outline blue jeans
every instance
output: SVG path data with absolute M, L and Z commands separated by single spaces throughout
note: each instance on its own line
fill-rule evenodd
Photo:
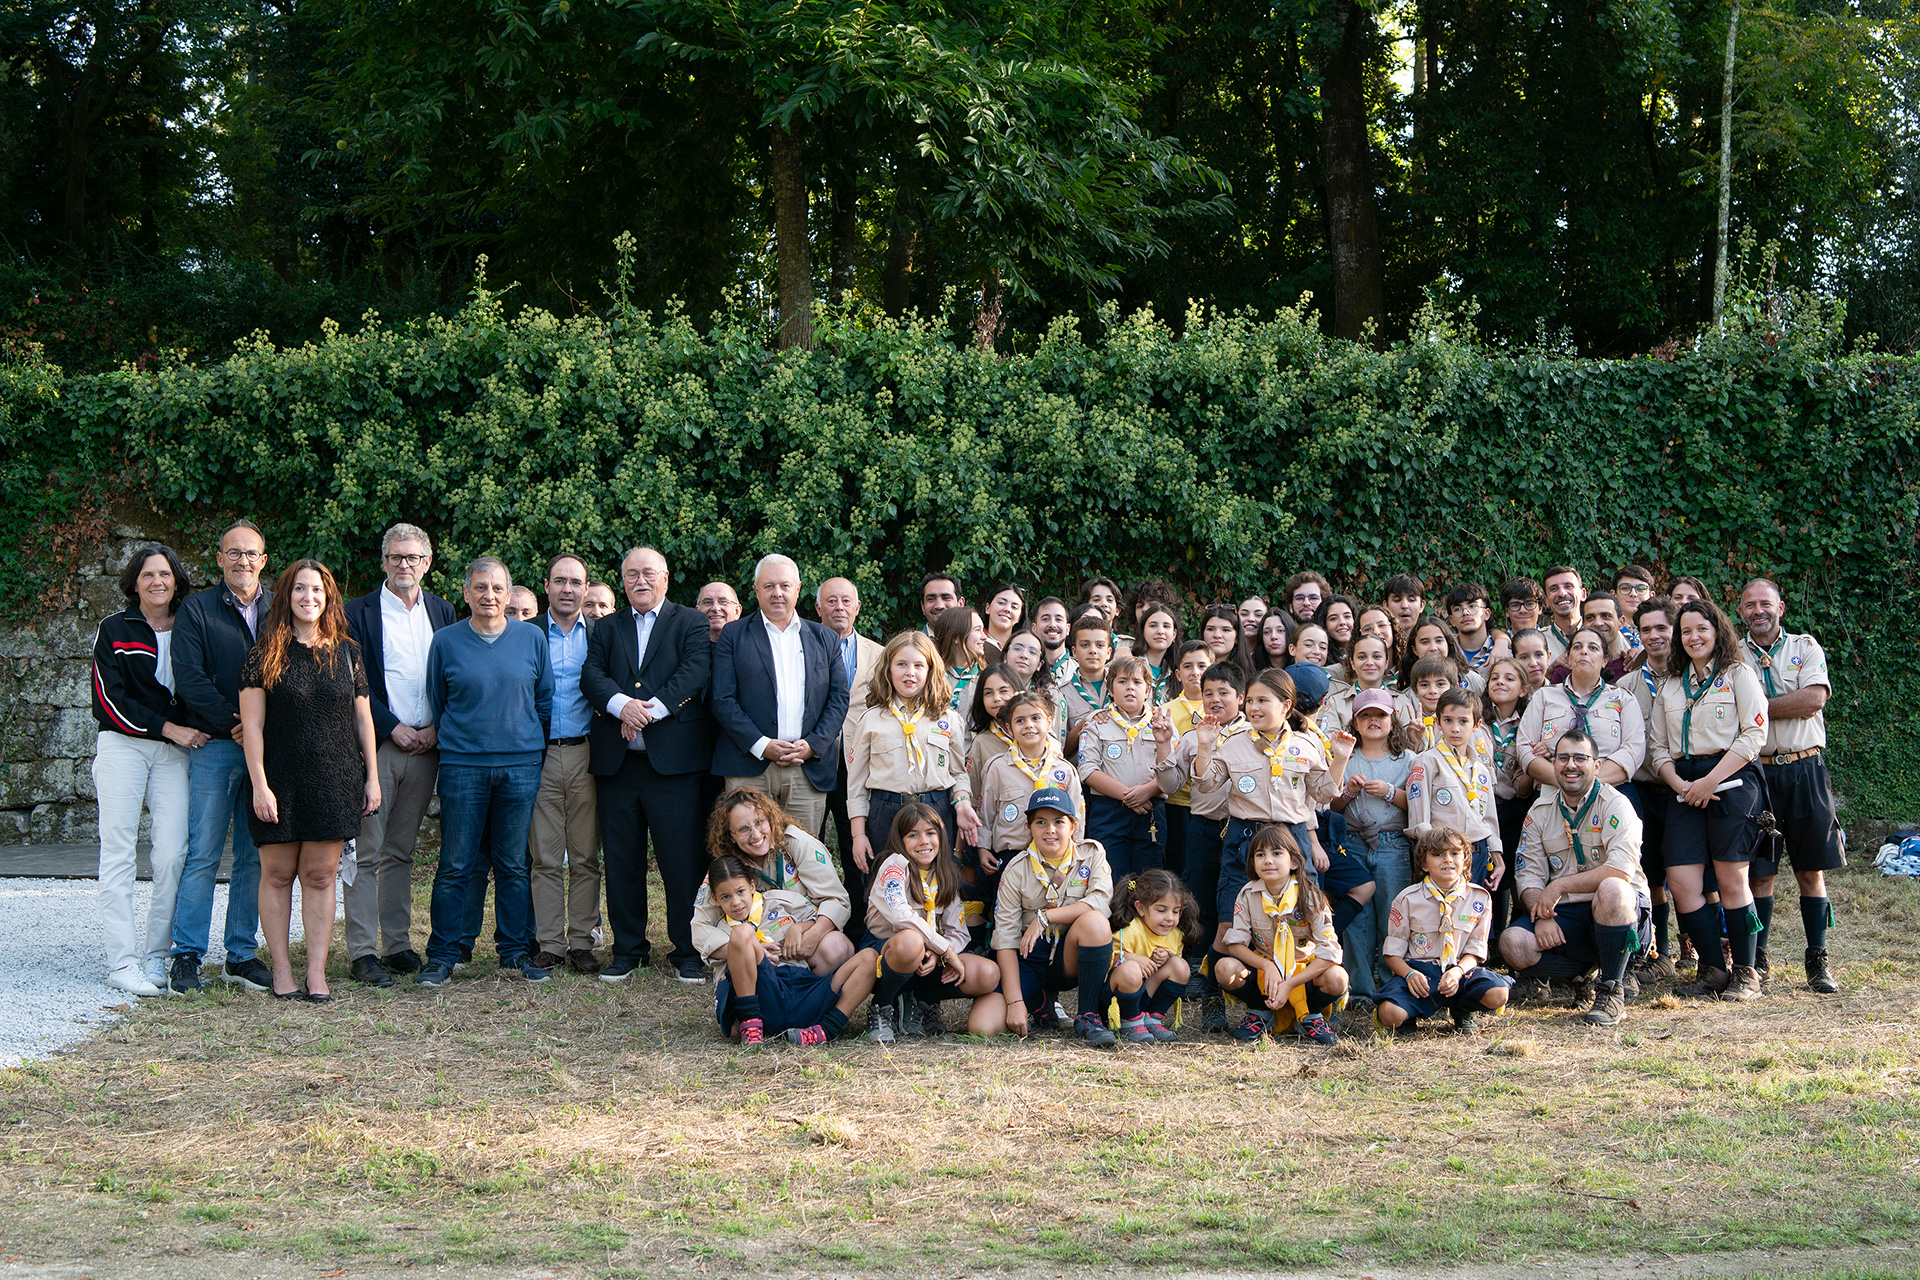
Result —
M 1403 831 L 1382 831 L 1376 836 L 1377 844 L 1370 854 L 1377 887 L 1371 905 L 1375 945 L 1371 956 L 1374 972 L 1374 990 L 1381 990 L 1392 975 L 1385 970 L 1380 951 L 1385 931 L 1379 923 L 1386 920 L 1394 899 L 1411 884 L 1410 847 Z
M 496 933 L 502 965 L 513 965 L 531 955 L 534 939 L 527 847 L 541 769 L 540 761 L 508 766 L 450 764 L 443 758 L 437 783 L 441 802 L 442 847 L 430 899 L 431 930 L 426 957 L 428 963 L 450 966 L 470 954 L 477 932 L 477 919 L 470 932 L 470 887 L 476 866 L 485 867 L 484 839 L 491 857 L 495 878 Z
M 460 934 L 463 943 L 458 958 L 463 962 L 472 960 L 472 951 L 482 927 L 489 880 L 493 870 L 491 833 L 489 824 L 484 829 L 467 884 L 467 897 Z M 504 954 L 508 949 L 508 940 L 501 930 L 497 911 L 494 939 L 497 954 Z
M 183 866 L 172 919 L 172 955 L 204 957 L 209 949 L 213 897 L 221 857 L 231 830 L 233 853 L 224 934 L 227 961 L 238 963 L 254 956 L 258 938 L 259 856 L 248 827 L 252 793 L 242 746 L 228 738 L 214 738 L 189 754 L 188 856 Z
M 1383 888 L 1376 873 L 1375 892 L 1350 923 L 1342 940 L 1343 966 L 1349 975 L 1351 994 L 1372 998 L 1375 994 L 1374 968 L 1380 959 L 1379 919 L 1383 919 L 1391 900 L 1382 898 Z M 1347 834 L 1339 846 L 1345 854 L 1369 870 L 1373 870 L 1375 855 L 1361 838 Z

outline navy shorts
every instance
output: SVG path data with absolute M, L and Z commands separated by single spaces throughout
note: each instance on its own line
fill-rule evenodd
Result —
M 1031 1017 L 1044 1008 L 1047 998 L 1075 986 L 1077 979 L 1067 974 L 1064 963 L 1068 948 L 1063 931 L 1061 939 L 1050 939 L 1043 933 L 1035 942 L 1028 956 L 1018 958 L 1021 995 Z
M 1164 801 L 1156 800 L 1147 814 L 1138 813 L 1116 799 L 1087 791 L 1086 838 L 1099 842 L 1105 849 L 1113 881 L 1116 888 L 1127 875 L 1162 866 L 1164 862 L 1167 819 Z
M 1591 902 L 1563 903 L 1556 904 L 1555 919 L 1565 937 L 1564 944 L 1543 953 L 1560 956 L 1583 971 L 1600 963 L 1596 929 L 1593 919 Z M 1647 895 L 1639 894 L 1636 904 L 1635 922 L 1628 943 L 1630 960 L 1644 955 L 1652 943 L 1652 903 Z M 1511 926 L 1534 932 L 1534 919 L 1524 912 L 1516 915 Z
M 1830 780 L 1823 756 L 1814 755 L 1782 765 L 1764 765 L 1770 811 L 1774 814 L 1779 835 L 1770 841 L 1770 860 L 1777 864 L 1782 850 L 1796 873 L 1841 869 L 1846 863 Z
M 791 1028 L 816 1026 L 837 1003 L 838 993 L 834 990 L 831 975 L 821 976 L 802 965 L 776 965 L 763 957 L 758 966 L 756 985 L 764 1033 L 770 1036 Z M 723 976 L 716 989 L 715 1016 L 720 1027 L 730 1035 L 740 1018 L 735 1010 L 731 978 Z
M 1436 989 L 1442 970 L 1438 963 L 1407 959 L 1409 968 L 1425 975 L 1430 985 L 1428 997 L 1412 996 L 1406 977 L 1392 975 L 1378 995 L 1376 1003 L 1396 1005 L 1408 1014 L 1410 1022 L 1436 1016 L 1443 1010 L 1450 1012 L 1465 1012 L 1484 1008 L 1483 999 L 1487 992 L 1511 986 L 1511 979 L 1479 965 L 1463 974 L 1457 992 L 1451 997 L 1439 995 Z
M 950 982 L 944 977 L 944 966 L 937 965 L 928 975 L 917 975 L 910 979 L 903 991 L 924 1003 L 934 1003 L 942 1000 L 967 998 L 958 985 Z M 870 950 L 875 953 L 876 981 L 881 975 L 880 966 L 884 964 L 883 952 L 887 941 L 866 930 L 856 951 Z
M 1371 866 L 1364 858 L 1349 851 L 1345 843 L 1325 846 L 1329 859 L 1328 869 L 1321 876 L 1323 890 L 1329 899 L 1345 895 L 1373 883 L 1375 879 Z
M 1719 793 L 1703 810 L 1676 799 L 1667 813 L 1663 853 L 1666 867 L 1702 866 L 1710 862 L 1746 863 L 1769 854 L 1758 820 L 1766 804 L 1766 782 L 1757 765 L 1750 762 L 1725 781 L 1739 784 Z M 1691 781 L 1707 776 L 1718 763 L 1718 757 L 1687 757 L 1673 762 L 1681 779 Z
M 1665 840 L 1668 817 L 1676 803 L 1674 793 L 1662 782 L 1655 780 L 1636 783 L 1643 826 L 1642 854 L 1641 859 L 1643 871 L 1650 885 L 1663 887 L 1666 873 Z

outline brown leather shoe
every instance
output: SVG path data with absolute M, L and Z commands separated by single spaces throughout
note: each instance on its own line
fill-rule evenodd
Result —
M 587 975 L 597 975 L 603 967 L 591 950 L 581 949 L 573 949 L 568 952 L 567 961 L 575 971 Z
M 564 958 L 551 952 L 543 950 L 532 957 L 532 963 L 542 969 L 550 971 L 563 966 L 566 962 Z

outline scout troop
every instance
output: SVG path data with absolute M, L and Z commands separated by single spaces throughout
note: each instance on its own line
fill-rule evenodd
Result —
M 712 822 L 713 868 L 695 906 L 694 939 L 721 983 L 715 1018 L 745 1046 L 779 1034 L 806 1045 L 832 1038 L 870 993 L 870 1040 L 938 1031 L 942 1002 L 967 1000 L 966 1031 L 983 1036 L 1059 1028 L 1089 1046 L 1169 1041 L 1185 1022 L 1249 1041 L 1277 1035 L 1335 1044 L 1334 1016 L 1362 997 L 1383 1034 L 1400 1035 L 1442 1014 L 1469 1034 L 1504 1007 L 1570 984 L 1588 1024 L 1618 1024 L 1642 981 L 1678 977 L 1669 925 L 1691 944 L 1696 972 L 1677 993 L 1742 1002 L 1765 994 L 1777 862 L 1784 850 L 1798 886 L 1810 989 L 1837 991 L 1825 945 L 1833 914 L 1824 874 L 1846 864 L 1824 758 L 1825 655 L 1813 637 L 1786 632 L 1780 588 L 1757 578 L 1739 596 L 1745 636 L 1691 579 L 1670 599 L 1635 565 L 1613 576 L 1616 592 L 1589 596 L 1575 568 L 1502 584 L 1503 629 L 1484 585 L 1455 585 L 1429 614 L 1427 584 L 1408 574 L 1389 580 L 1383 607 L 1335 594 L 1317 574 L 1294 575 L 1281 608 L 1213 606 L 1187 642 L 1168 585 L 1088 581 L 1075 607 L 1047 596 L 1027 623 L 1020 589 L 997 588 L 986 618 L 963 608 L 888 642 L 844 734 L 854 859 L 864 883 L 842 887 L 824 847 L 746 789 L 723 795 Z

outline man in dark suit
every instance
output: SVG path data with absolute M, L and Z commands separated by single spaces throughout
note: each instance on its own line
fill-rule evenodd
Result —
M 682 982 L 704 983 L 706 970 L 691 940 L 691 915 L 706 861 L 698 789 L 712 758 L 712 726 L 706 702 L 711 656 L 706 617 L 698 611 L 666 600 L 670 574 L 664 557 L 652 547 L 637 547 L 624 558 L 621 573 L 627 604 L 593 628 L 580 685 L 593 714 L 589 737 L 589 771 L 596 777 L 609 920 L 613 933 L 612 956 L 599 975 L 602 981 L 619 982 L 650 961 L 646 873 L 649 839 L 665 886 L 672 962 Z
M 847 711 L 850 687 L 845 666 L 838 661 L 839 639 L 822 624 L 798 618 L 796 608 L 801 585 L 797 564 L 784 555 L 769 555 L 756 566 L 754 587 L 759 609 L 724 627 L 713 654 L 712 715 L 719 729 L 712 769 L 725 777 L 727 786 L 753 786 L 767 792 L 809 835 L 819 830 L 837 773 L 834 747 Z
M 383 534 L 382 555 L 386 581 L 375 591 L 349 601 L 345 607 L 350 633 L 360 649 L 367 668 L 370 706 L 378 740 L 377 759 L 383 804 L 363 819 L 354 850 L 353 876 L 345 888 L 345 937 L 353 978 L 372 987 L 391 986 L 390 973 L 418 972 L 422 961 L 410 945 L 412 858 L 422 821 L 435 790 L 439 768 L 438 740 L 426 699 L 426 668 L 433 633 L 455 621 L 452 604 L 421 587 L 433 560 L 430 535 L 413 524 L 396 523 Z

